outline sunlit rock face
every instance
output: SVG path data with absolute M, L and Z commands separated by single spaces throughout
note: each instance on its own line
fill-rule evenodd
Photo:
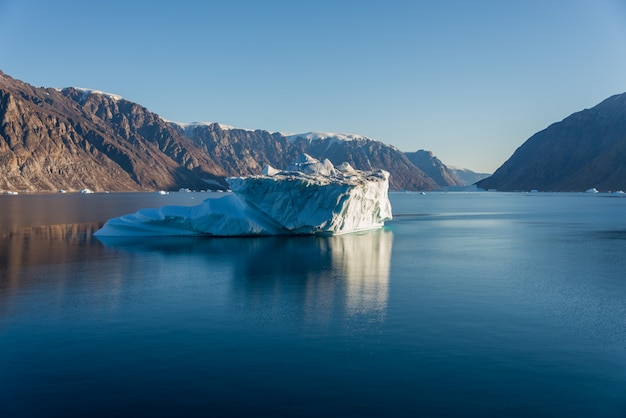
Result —
M 217 199 L 211 198 L 194 207 L 168 206 L 155 209 L 142 209 L 136 213 L 109 220 L 95 235 L 100 236 L 128 236 L 199 235 L 224 236 L 313 234 L 341 234 L 379 228 L 392 218 L 391 205 L 388 198 L 388 187 L 389 173 L 383 170 L 368 172 L 355 170 L 345 163 L 335 168 L 328 159 L 321 162 L 303 153 L 299 159 L 282 172 L 267 166 L 261 175 L 255 176 L 229 178 L 228 183 L 233 193 Z

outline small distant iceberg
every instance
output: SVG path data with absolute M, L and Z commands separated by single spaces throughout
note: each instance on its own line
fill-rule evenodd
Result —
M 283 171 L 267 166 L 261 175 L 229 178 L 228 183 L 232 192 L 218 198 L 210 198 L 196 206 L 167 206 L 159 208 L 143 209 L 135 213 L 108 220 L 102 228 L 94 234 L 99 237 L 116 236 L 199 236 L 310 235 L 335 235 L 381 228 L 385 221 L 392 219 L 391 205 L 388 196 L 389 173 L 383 170 L 369 171 L 356 170 L 346 163 L 336 167 L 327 159 L 322 162 L 303 153 L 290 167 Z
M 598 191 L 595 187 L 593 188 L 588 189 L 584 192 L 587 193 L 598 193 Z
M 87 188 L 84 189 L 82 189 L 78 192 L 81 194 L 92 194 L 95 192 Z

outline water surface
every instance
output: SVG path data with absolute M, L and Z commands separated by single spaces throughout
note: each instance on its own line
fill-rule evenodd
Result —
M 41 195 L 0 196 L 0 416 L 470 416 L 621 417 L 626 415 L 626 198 L 581 194 L 432 193 L 391 193 L 394 218 L 383 230 L 333 237 L 97 239 L 91 234 L 109 217 L 165 204 L 194 204 L 218 194 L 175 193 L 165 196 L 147 194 Z

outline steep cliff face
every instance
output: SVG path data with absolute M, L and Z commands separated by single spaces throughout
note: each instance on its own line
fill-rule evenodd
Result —
M 252 131 L 243 129 L 230 128 L 224 128 L 219 123 L 206 124 L 174 125 L 191 139 L 194 145 L 220 163 L 221 168 L 227 176 L 241 176 L 259 174 L 266 165 L 283 168 L 290 164 L 300 154 L 305 151 L 304 144 L 291 143 L 287 138 L 278 133 L 271 133 L 261 130 Z
M 181 187 L 206 188 L 208 180 L 214 184 L 225 184 L 221 178 L 225 173 L 208 155 L 195 148 L 189 139 L 172 128 L 159 117 L 139 105 L 111 95 L 69 88 L 63 90 L 36 88 L 0 73 L 0 164 L 3 170 L 0 180 L 0 189 L 13 190 L 50 191 L 61 188 L 71 190 L 82 189 L 128 191 L 170 189 Z
M 370 170 L 382 168 L 390 172 L 391 176 L 389 180 L 390 188 L 394 190 L 434 190 L 438 188 L 437 184 L 422 171 L 410 162 L 406 155 L 395 147 L 364 137 L 347 141 L 331 137 L 312 140 L 305 150 L 308 154 L 318 159 L 328 158 L 334 165 L 345 161 L 355 168 L 361 170 Z
M 594 187 L 602 191 L 626 190 L 626 93 L 610 97 L 592 108 L 575 113 L 529 138 L 492 176 L 476 183 L 481 188 L 508 191 L 520 190 L 561 191 L 583 191 Z
M 194 124 L 180 126 L 198 147 L 218 160 L 229 176 L 235 176 L 257 174 L 268 164 L 277 168 L 285 168 L 303 152 L 319 159 L 328 159 L 335 165 L 347 162 L 357 169 L 366 171 L 381 168 L 391 172 L 390 183 L 391 189 L 424 190 L 432 190 L 437 188 L 436 184 L 408 160 L 404 154 L 395 147 L 364 137 L 356 139 L 344 139 L 345 135 L 327 133 L 321 136 L 314 133 L 285 136 L 279 133 L 271 133 L 260 130 L 253 131 L 230 128 L 226 129 L 216 123 L 206 125 Z
M 0 73 L 0 190 L 54 191 L 58 189 L 75 190 L 87 188 L 97 191 L 177 190 L 182 187 L 193 189 L 220 189 L 226 187 L 225 177 L 258 174 L 266 164 L 285 169 L 303 151 L 319 159 L 328 158 L 335 165 L 347 160 L 355 169 L 368 170 L 381 168 L 391 172 L 390 189 L 430 190 L 441 188 L 395 147 L 363 137 L 347 140 L 336 135 L 315 138 L 283 135 L 260 130 L 253 131 L 224 127 L 218 124 L 180 124 L 166 121 L 140 105 L 111 94 L 76 88 L 55 89 L 35 87 Z
M 20 83 L 0 74 L 0 164 L 2 171 L 0 179 L 0 189 L 15 190 L 53 190 L 60 187 L 79 189 L 83 188 L 118 187 L 134 190 L 138 189 L 128 173 L 94 146 L 89 139 L 94 138 L 103 139 L 106 134 L 101 128 L 85 120 L 79 107 L 66 99 L 60 92 L 52 89 L 36 89 Z

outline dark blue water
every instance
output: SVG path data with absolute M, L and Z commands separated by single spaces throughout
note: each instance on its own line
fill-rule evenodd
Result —
M 145 194 L 0 196 L 0 417 L 64 416 L 251 416 L 626 417 L 626 198 L 604 195 L 573 194 L 433 193 L 427 195 L 391 193 L 395 219 L 380 231 L 334 237 L 192 239 L 186 238 L 100 241 L 91 235 L 108 217 L 163 204 L 195 204 L 208 195 L 182 193 L 163 196 Z

